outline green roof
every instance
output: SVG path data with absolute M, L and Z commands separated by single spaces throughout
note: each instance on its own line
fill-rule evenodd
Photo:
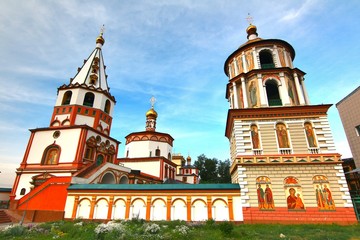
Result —
M 0 192 L 11 192 L 12 189 L 10 188 L 0 188 Z
M 215 189 L 222 190 L 240 190 L 239 184 L 74 184 L 70 186 L 69 185 L 68 190 L 217 190 Z

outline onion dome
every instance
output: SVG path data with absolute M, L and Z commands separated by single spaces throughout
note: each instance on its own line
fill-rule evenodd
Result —
M 105 41 L 103 37 L 102 38 L 102 34 L 100 34 L 96 39 L 96 44 L 99 44 L 104 45 Z
M 152 118 L 156 119 L 158 115 L 156 111 L 155 112 L 154 108 L 152 108 L 146 112 L 146 118 Z
M 247 27 L 246 31 L 248 35 L 247 36 L 248 40 L 252 40 L 258 37 L 257 31 L 257 27 L 254 25 L 250 24 L 248 28 Z

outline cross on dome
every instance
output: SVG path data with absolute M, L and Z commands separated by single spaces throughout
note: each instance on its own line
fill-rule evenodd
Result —
M 151 107 L 154 108 L 154 104 L 156 103 L 156 99 L 153 95 L 150 99 Z
M 253 18 L 250 14 L 249 12 L 248 15 L 246 19 L 250 26 L 251 24 L 252 26 L 253 20 Z

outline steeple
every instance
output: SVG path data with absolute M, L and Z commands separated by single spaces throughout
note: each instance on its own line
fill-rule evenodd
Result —
M 78 72 L 72 80 L 71 78 L 71 84 L 84 84 L 90 87 L 94 87 L 94 88 L 109 92 L 109 88 L 107 82 L 107 76 L 105 71 L 106 67 L 104 64 L 104 62 L 101 49 L 105 42 L 103 37 L 104 31 L 104 25 L 100 31 L 99 35 L 96 39 L 96 46 L 95 48 L 88 58 L 88 59 L 84 60 L 84 65 L 80 68 L 78 68 Z
M 158 115 L 156 111 L 154 109 L 154 105 L 156 101 L 155 97 L 151 97 L 150 101 L 151 105 L 151 109 L 149 109 L 146 113 L 146 131 L 155 131 L 156 127 L 156 120 Z
M 78 125 L 87 125 L 102 132 L 107 135 L 110 134 L 112 115 L 115 103 L 115 98 L 110 94 L 104 62 L 102 52 L 102 46 L 104 45 L 105 41 L 103 37 L 104 31 L 104 27 L 102 27 L 98 36 L 95 41 L 96 45 L 89 57 L 84 61 L 84 65 L 80 68 L 78 68 L 78 72 L 68 85 L 65 84 L 58 88 L 58 95 L 53 114 L 50 123 L 50 127 L 66 127 Z

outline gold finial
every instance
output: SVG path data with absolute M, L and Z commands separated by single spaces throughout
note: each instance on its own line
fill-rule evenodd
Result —
M 102 45 L 104 45 L 105 41 L 103 37 L 103 35 L 105 30 L 104 23 L 100 29 L 100 33 L 96 40 L 97 45 L 99 43 Z

